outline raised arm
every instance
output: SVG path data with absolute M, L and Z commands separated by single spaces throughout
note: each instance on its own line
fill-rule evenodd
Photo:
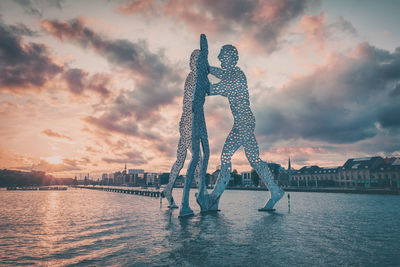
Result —
M 205 63 L 207 67 L 207 73 L 210 73 L 209 67 L 210 68 L 208 61 L 208 42 L 205 34 L 201 34 L 200 37 L 200 49 L 201 53 L 205 60 Z
M 207 39 L 205 35 L 206 34 L 201 34 L 200 37 L 200 48 L 202 54 L 203 52 L 206 57 L 208 56 L 208 44 Z
M 206 72 L 205 76 L 207 76 L 210 72 L 210 68 L 208 60 L 208 42 L 205 34 L 201 34 L 200 37 L 200 57 L 204 65 L 203 66 L 205 65 L 206 71 Z M 210 95 L 209 87 L 211 86 L 207 85 L 206 88 L 206 94 Z M 205 77 L 206 79 L 208 84 L 209 84 L 209 82 L 207 77 Z
M 210 74 L 211 74 L 220 79 L 222 79 L 223 71 L 221 68 L 215 67 L 210 66 L 209 68 L 210 70 Z
M 220 82 L 213 84 L 210 83 L 210 95 L 219 95 L 227 97 L 226 83 L 224 81 L 220 81 Z

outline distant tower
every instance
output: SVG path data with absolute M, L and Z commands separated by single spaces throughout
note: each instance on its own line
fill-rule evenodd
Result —
M 125 161 L 124 173 L 126 174 L 127 172 L 127 166 Z
M 288 164 L 288 170 L 291 170 L 291 166 L 290 157 L 289 155 Z

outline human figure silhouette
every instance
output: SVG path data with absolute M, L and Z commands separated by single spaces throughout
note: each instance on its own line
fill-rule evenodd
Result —
M 190 186 L 194 176 L 196 166 L 199 164 L 201 152 L 200 149 L 200 143 L 202 147 L 203 156 L 201 160 L 201 164 L 199 188 L 199 194 L 203 195 L 206 191 L 205 184 L 205 177 L 207 169 L 209 157 L 209 147 L 207 131 L 204 114 L 204 107 L 205 97 L 209 92 L 210 84 L 207 76 L 209 73 L 209 67 L 207 58 L 208 56 L 208 46 L 206 36 L 201 33 L 200 40 L 200 51 L 197 57 L 196 64 L 196 68 L 195 85 L 193 94 L 192 105 L 192 158 L 189 164 L 184 185 L 182 200 L 179 216 L 181 217 L 186 216 L 193 215 L 193 212 L 189 206 L 189 198 Z
M 218 83 L 210 85 L 210 95 L 220 95 L 228 98 L 230 106 L 234 119 L 234 124 L 224 144 L 221 156 L 221 170 L 215 186 L 211 194 L 198 194 L 197 201 L 201 207 L 202 211 L 213 210 L 218 210 L 219 200 L 227 185 L 230 179 L 231 169 L 231 159 L 235 152 L 243 145 L 246 156 L 249 162 L 269 189 L 271 197 L 262 210 L 272 210 L 276 202 L 280 200 L 285 192 L 277 186 L 273 180 L 272 174 L 268 167 L 266 162 L 262 161 L 259 156 L 259 149 L 254 132 L 255 128 L 255 118 L 251 110 L 250 105 L 246 76 L 236 64 L 239 58 L 237 49 L 231 45 L 224 45 L 219 53 L 218 58 L 221 62 L 221 68 L 214 67 L 210 67 L 210 73 L 220 79 Z
M 178 145 L 177 154 L 177 159 L 173 165 L 170 173 L 168 185 L 163 189 L 163 193 L 169 203 L 169 208 L 173 209 L 178 207 L 175 202 L 172 193 L 173 187 L 177 177 L 184 165 L 188 149 L 192 154 L 192 121 L 193 117 L 192 108 L 193 95 L 196 82 L 197 68 L 196 63 L 201 50 L 197 49 L 192 52 L 190 59 L 190 70 L 191 70 L 186 79 L 184 87 L 183 108 L 179 126 L 180 137 Z M 195 178 L 197 183 L 199 183 L 200 177 L 200 161 L 195 170 Z

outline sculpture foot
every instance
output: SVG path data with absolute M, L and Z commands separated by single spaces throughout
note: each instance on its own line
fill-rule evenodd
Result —
M 218 196 L 210 197 L 210 203 L 208 211 L 219 211 L 218 206 L 219 206 L 219 202 L 221 195 Z
M 264 207 L 264 208 L 259 209 L 259 211 L 274 211 L 274 205 L 283 197 L 285 192 L 276 185 L 275 184 L 276 188 L 271 188 L 270 193 L 271 191 L 271 197 Z
M 193 216 L 194 214 L 193 210 L 188 207 L 187 208 L 181 207 L 180 212 L 178 217 L 182 217 Z
M 168 191 L 170 190 L 164 189 L 161 194 L 164 197 L 168 200 L 169 204 L 168 208 L 173 209 L 178 208 L 178 206 L 176 205 L 172 196 L 172 192 Z
M 202 214 L 203 213 L 205 212 L 216 211 L 220 211 L 218 208 L 219 203 L 220 195 L 219 196 L 211 194 L 206 194 L 200 195 L 196 193 L 196 200 L 199 205 L 200 205 Z
M 208 194 L 205 195 L 203 192 L 203 194 L 199 194 L 198 191 L 196 194 L 195 192 L 196 201 L 200 207 L 201 208 L 201 212 L 207 211 L 207 204 Z
M 269 209 L 261 208 L 257 210 L 259 211 L 272 212 L 277 210 L 275 209 Z

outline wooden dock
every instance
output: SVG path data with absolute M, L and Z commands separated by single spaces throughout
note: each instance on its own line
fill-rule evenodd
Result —
M 163 197 L 161 191 L 154 190 L 140 189 L 132 189 L 115 187 L 108 187 L 80 186 L 75 186 L 76 188 L 80 188 L 103 191 L 120 193 L 137 195 L 144 196 L 153 197 L 160 198 L 158 197 Z

